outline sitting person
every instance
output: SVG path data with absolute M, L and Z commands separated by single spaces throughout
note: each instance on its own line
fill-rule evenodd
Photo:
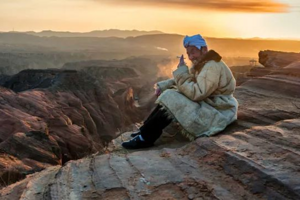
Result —
M 129 141 L 121 143 L 123 147 L 129 149 L 136 149 L 149 147 L 153 146 L 155 141 L 160 137 L 163 129 L 173 121 L 178 122 L 182 130 L 183 135 L 192 140 L 198 137 L 207 136 L 211 136 L 225 129 L 231 123 L 237 119 L 238 101 L 232 96 L 236 86 L 236 82 L 231 71 L 222 59 L 220 55 L 213 50 L 208 51 L 208 48 L 204 39 L 199 34 L 190 37 L 186 36 L 183 42 L 187 52 L 188 58 L 192 61 L 193 65 L 190 70 L 184 62 L 182 55 L 177 68 L 173 73 L 173 79 L 166 80 L 157 83 L 158 90 L 156 92 L 158 98 L 156 102 L 158 105 L 149 116 L 137 133 L 133 134 L 134 138 Z

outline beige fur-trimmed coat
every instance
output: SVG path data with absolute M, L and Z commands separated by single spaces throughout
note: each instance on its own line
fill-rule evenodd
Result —
M 187 137 L 192 140 L 198 137 L 205 136 L 211 136 L 223 130 L 231 123 L 237 119 L 238 101 L 232 96 L 236 86 L 236 82 L 228 66 L 221 60 L 219 62 L 211 60 L 204 64 L 204 66 L 198 72 L 193 70 L 190 72 L 187 66 L 183 65 L 173 72 L 173 79 L 162 81 L 157 83 L 162 92 L 156 102 L 164 107 L 172 117 L 176 121 L 181 125 L 183 134 Z

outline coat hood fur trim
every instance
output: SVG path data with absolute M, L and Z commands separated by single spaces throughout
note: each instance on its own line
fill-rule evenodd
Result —
M 194 68 L 197 72 L 198 71 L 208 62 L 212 60 L 218 62 L 220 62 L 222 58 L 216 51 L 212 50 L 211 50 L 207 52 L 201 60 Z

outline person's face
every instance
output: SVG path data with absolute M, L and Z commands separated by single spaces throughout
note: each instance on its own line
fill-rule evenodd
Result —
M 186 48 L 188 57 L 191 62 L 192 60 L 192 62 L 195 66 L 202 58 L 206 52 L 199 50 L 197 47 L 193 46 L 189 46 Z

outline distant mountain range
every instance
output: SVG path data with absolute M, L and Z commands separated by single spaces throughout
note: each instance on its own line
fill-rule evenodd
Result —
M 158 31 L 149 31 L 129 30 L 122 30 L 114 29 L 110 29 L 108 30 L 96 30 L 89 32 L 67 32 L 69 31 L 63 32 L 47 30 L 46 30 L 39 32 L 30 31 L 28 32 L 23 32 L 32 35 L 46 37 L 54 37 L 52 36 L 59 37 L 119 37 L 123 38 L 130 37 L 134 37 L 144 35 L 161 34 L 164 32 Z
M 7 32 L 5 33 L 0 33 L 0 51 L 3 52 L 49 52 L 80 52 L 91 55 L 90 57 L 96 59 L 113 59 L 124 58 L 130 56 L 153 55 L 174 55 L 185 54 L 185 50 L 182 44 L 183 35 L 173 34 L 151 34 L 138 36 L 125 38 L 117 37 L 94 37 L 41 37 L 26 33 L 12 32 Z M 286 40 L 268 40 L 240 39 L 218 38 L 212 38 L 208 37 L 206 38 L 209 48 L 216 50 L 224 57 L 257 57 L 260 50 L 270 50 L 290 52 L 300 52 L 300 41 Z

